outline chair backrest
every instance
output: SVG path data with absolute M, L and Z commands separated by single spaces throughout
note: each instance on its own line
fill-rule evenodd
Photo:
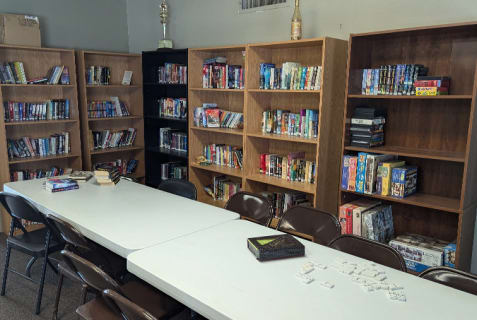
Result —
M 48 215 L 47 220 L 51 228 L 55 230 L 66 243 L 76 248 L 84 249 L 89 251 L 91 249 L 89 243 L 85 237 L 75 228 L 70 224 L 52 215 Z
M 269 200 L 264 196 L 248 192 L 242 191 L 233 195 L 228 201 L 225 206 L 225 209 L 235 212 L 239 214 L 243 217 L 257 222 L 263 225 L 268 227 L 271 221 L 273 214 L 273 207 Z
M 426 270 L 419 274 L 419 277 L 435 282 L 472 294 L 477 295 L 477 275 L 472 274 L 468 273 L 455 269 L 447 267 L 434 267 Z
M 147 311 L 131 301 L 115 291 L 113 290 L 107 289 L 102 292 L 103 297 L 107 303 L 114 311 L 118 312 L 122 315 L 123 319 L 130 320 L 156 320 L 158 319 Z
M 12 218 L 21 220 L 22 219 L 29 221 L 45 224 L 47 224 L 45 217 L 41 214 L 37 208 L 32 205 L 29 201 L 24 198 L 20 196 L 4 192 L 0 192 L 0 201 L 1 203 Z
M 302 234 L 308 235 L 312 237 L 314 242 L 324 245 L 328 245 L 333 240 L 341 235 L 341 228 L 338 219 L 334 216 L 328 213 L 314 209 L 314 208 L 302 206 L 295 206 L 285 211 L 277 227 L 277 230 L 297 235 Z
M 94 264 L 87 260 L 71 252 L 72 251 L 62 250 L 61 253 L 65 262 L 80 278 L 85 284 L 94 289 L 99 293 L 107 289 L 112 289 L 122 294 L 123 293 L 118 283 L 100 268 Z
M 167 192 L 193 200 L 197 200 L 197 190 L 194 184 L 190 182 L 185 180 L 173 179 L 168 179 L 170 180 L 165 180 L 161 182 L 158 188 L 159 190 Z
M 389 246 L 381 243 L 360 237 L 351 235 L 343 235 L 333 240 L 329 245 L 331 248 L 375 262 L 392 268 L 406 272 L 407 270 L 403 257 L 396 250 Z

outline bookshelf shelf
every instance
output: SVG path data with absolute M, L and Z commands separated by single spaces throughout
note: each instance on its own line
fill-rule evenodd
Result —
M 143 150 L 144 148 L 145 147 L 137 146 L 128 146 L 126 147 L 112 148 L 97 150 L 91 150 L 90 153 L 92 155 L 106 154 L 113 153 L 123 152 L 136 151 Z
M 10 122 L 6 122 L 5 125 L 7 127 L 21 126 L 40 125 L 48 125 L 63 124 L 76 123 L 80 121 L 78 120 L 71 119 L 69 120 L 54 120 L 34 121 L 28 121 Z
M 199 194 L 199 201 L 211 202 L 203 189 L 212 182 L 214 176 L 225 175 L 233 182 L 241 182 L 243 190 L 258 193 L 265 191 L 275 192 L 292 191 L 304 192 L 314 207 L 333 214 L 337 214 L 339 162 L 341 137 L 337 132 L 341 131 L 345 81 L 347 45 L 346 41 L 329 38 L 317 38 L 303 40 L 193 49 L 189 49 L 189 106 L 194 107 L 207 103 L 217 103 L 222 110 L 244 113 L 244 129 L 240 131 L 232 131 L 221 129 L 197 128 L 193 126 L 193 109 L 189 114 L 189 132 L 190 150 L 189 155 L 190 179 L 197 187 Z M 260 63 L 273 63 L 279 68 L 284 62 L 298 62 L 305 66 L 322 66 L 324 79 L 320 90 L 260 90 Z M 314 109 L 319 111 L 319 140 L 283 135 L 263 134 L 261 128 L 262 112 L 282 108 L 298 114 L 301 109 Z M 260 153 L 271 153 L 285 155 L 297 151 L 305 151 L 305 158 L 318 164 L 315 184 L 292 182 L 259 174 Z M 246 89 L 242 90 L 230 89 L 202 89 L 202 72 L 204 60 L 218 56 L 226 57 L 229 65 L 240 65 L 244 68 Z M 218 168 L 213 166 L 203 167 L 194 163 L 196 157 L 202 154 L 204 147 L 210 144 L 222 144 L 243 147 L 243 170 Z
M 76 52 L 78 67 L 78 76 L 81 120 L 81 128 L 83 144 L 83 164 L 84 170 L 92 170 L 96 163 L 110 162 L 118 160 L 138 160 L 134 175 L 140 178 L 139 182 L 145 182 L 140 177 L 145 176 L 144 143 L 144 126 L 142 88 L 142 64 L 141 55 L 123 53 L 80 50 Z M 136 128 L 136 137 L 133 146 L 94 150 L 92 135 L 91 131 L 100 131 L 104 130 L 119 131 L 129 128 Z M 93 100 L 100 101 L 111 100 L 111 96 L 116 96 L 127 106 L 130 116 L 125 117 L 93 118 L 88 118 L 88 101 Z M 110 85 L 91 85 L 86 83 L 85 70 L 91 66 L 105 66 L 111 68 Z M 131 85 L 121 85 L 125 70 L 133 72 Z
M 311 139 L 292 136 L 284 135 L 271 134 L 257 133 L 248 133 L 247 135 L 250 137 L 254 137 L 258 138 L 276 140 L 294 142 L 301 143 L 314 144 L 314 145 L 318 144 L 318 140 L 316 139 Z
M 410 157 L 426 159 L 430 159 L 455 162 L 465 162 L 465 153 L 461 152 L 451 152 L 432 150 L 413 148 L 402 147 L 396 146 L 389 146 L 385 145 L 383 146 L 370 148 L 366 148 L 350 146 L 345 146 L 344 149 L 349 151 L 364 152 L 386 154 L 401 156 L 406 157 Z
M 242 178 L 243 174 L 242 170 L 223 166 L 214 165 L 212 164 L 207 166 L 203 166 L 192 162 L 190 162 L 190 167 L 208 171 L 216 173 L 235 177 L 239 177 Z
M 227 134 L 243 136 L 243 131 L 242 129 L 238 129 L 218 128 L 213 128 L 195 127 L 191 127 L 192 130 L 197 131 L 201 131 L 215 133 Z
M 459 95 L 455 94 L 451 95 L 429 96 L 408 96 L 406 95 L 402 96 L 396 95 L 398 96 L 390 95 L 367 95 L 349 94 L 347 98 L 354 99 L 389 99 L 420 100 L 461 100 L 459 99 L 466 100 L 472 100 L 472 95 Z
M 164 177 L 171 177 L 172 166 L 177 165 L 188 169 L 188 152 L 179 152 L 160 148 L 160 128 L 168 128 L 182 132 L 187 133 L 188 123 L 188 116 L 184 119 L 160 116 L 159 109 L 159 100 L 162 98 L 188 98 L 188 85 L 176 83 L 158 83 L 159 79 L 158 67 L 163 67 L 165 63 L 170 63 L 188 66 L 188 49 L 159 49 L 152 51 L 144 51 L 142 54 L 143 63 L 144 103 L 145 127 L 146 159 L 146 184 L 153 187 L 158 187 Z M 187 107 L 191 106 L 188 100 Z M 167 163 L 171 163 L 170 167 Z
M 416 193 L 410 196 L 403 198 L 398 198 L 387 196 L 382 196 L 378 194 L 364 194 L 346 190 L 342 190 L 342 192 L 345 192 L 366 197 L 384 200 L 394 202 L 413 205 L 415 206 L 433 209 L 460 214 L 462 212 L 460 209 L 460 199 L 438 196 L 420 193 Z
M 80 155 L 70 154 L 67 154 L 63 155 L 59 155 L 51 156 L 39 157 L 19 158 L 14 158 L 9 160 L 8 163 L 11 164 L 31 163 L 35 162 L 46 161 L 62 159 L 74 158 L 78 158 L 79 156 Z
M 80 119 L 78 104 L 75 55 L 72 49 L 43 48 L 8 45 L 0 45 L 0 61 L 4 62 L 13 61 L 19 61 L 23 63 L 25 74 L 27 79 L 39 78 L 47 75 L 53 67 L 63 65 L 68 68 L 70 79 L 70 85 L 24 84 L 0 84 L 0 106 L 9 101 L 22 102 L 39 102 L 57 99 L 68 99 L 70 103 L 70 119 L 60 120 L 5 122 L 3 110 L 0 114 L 0 185 L 9 182 L 16 171 L 34 171 L 39 169 L 48 170 L 53 167 L 62 168 L 70 168 L 78 170 L 82 168 L 81 150 Z M 62 132 L 69 132 L 69 154 L 41 157 L 19 158 L 9 159 L 7 151 L 7 139 L 19 139 L 24 137 L 35 138 L 44 138 Z M 2 231 L 8 233 L 10 222 L 7 214 L 2 214 Z M 32 226 L 28 226 L 26 230 L 32 230 Z
M 265 184 L 279 187 L 311 194 L 316 194 L 316 184 L 305 183 L 303 182 L 288 181 L 277 177 L 273 177 L 261 174 L 246 175 L 246 179 Z
M 284 93 L 303 94 L 320 94 L 321 92 L 321 90 L 276 90 L 255 89 L 254 89 L 249 89 L 246 91 L 256 93 Z
M 369 195 L 344 190 L 340 190 L 339 205 L 364 197 L 380 199 L 392 204 L 392 209 L 396 236 L 408 232 L 436 238 L 449 242 L 456 241 L 456 268 L 468 271 L 470 267 L 477 202 L 477 115 L 475 111 L 477 95 L 477 75 L 475 63 L 477 59 L 477 23 L 466 23 L 457 25 L 445 25 L 385 31 L 351 35 L 348 61 L 346 103 L 343 120 L 342 143 L 342 155 L 355 155 L 360 152 L 395 155 L 408 164 L 418 167 L 417 182 L 417 193 L 402 199 L 375 194 Z M 362 69 L 403 63 L 410 64 L 421 64 L 429 68 L 429 76 L 450 76 L 452 84 L 450 95 L 434 96 L 393 96 L 381 95 L 373 96 L 361 95 Z M 355 108 L 364 105 L 377 108 L 386 112 L 386 122 L 384 132 L 385 145 L 369 149 L 350 146 L 349 122 Z

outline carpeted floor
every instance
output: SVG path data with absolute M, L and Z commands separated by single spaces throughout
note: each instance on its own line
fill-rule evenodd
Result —
M 53 306 L 56 293 L 57 283 L 57 276 L 48 266 L 46 277 L 41 308 L 41 312 L 37 317 L 34 313 L 38 285 L 9 272 L 7 280 L 6 295 L 0 298 L 0 320 L 10 320 L 51 319 Z M 67 279 L 64 280 L 58 315 L 58 319 L 64 320 L 77 319 L 75 311 L 79 304 L 80 296 L 80 288 L 78 284 L 74 283 Z M 12 250 L 10 262 L 10 266 L 19 271 L 24 272 L 29 257 L 17 251 Z M 0 232 L 0 276 L 3 276 L 3 271 L 5 259 L 6 236 Z M 43 259 L 36 261 L 32 269 L 32 277 L 39 280 L 41 273 L 41 268 Z

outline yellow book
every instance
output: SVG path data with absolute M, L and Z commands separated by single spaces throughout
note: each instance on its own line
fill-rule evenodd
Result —
M 398 167 L 404 166 L 405 165 L 405 161 L 391 161 L 389 162 L 383 162 L 381 166 L 380 165 L 379 170 L 377 178 L 377 182 L 378 186 L 381 185 L 381 195 L 385 196 L 389 196 L 390 194 L 391 185 L 392 169 Z

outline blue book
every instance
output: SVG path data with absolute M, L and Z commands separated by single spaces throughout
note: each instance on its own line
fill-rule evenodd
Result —
M 359 152 L 358 155 L 357 169 L 356 180 L 356 189 L 355 191 L 359 193 L 364 193 L 364 187 L 366 175 L 366 164 L 367 156 L 368 154 L 364 152 Z
M 349 169 L 349 160 L 351 156 L 347 155 L 344 155 L 343 158 L 342 172 L 341 185 L 341 189 L 344 190 L 348 190 Z

